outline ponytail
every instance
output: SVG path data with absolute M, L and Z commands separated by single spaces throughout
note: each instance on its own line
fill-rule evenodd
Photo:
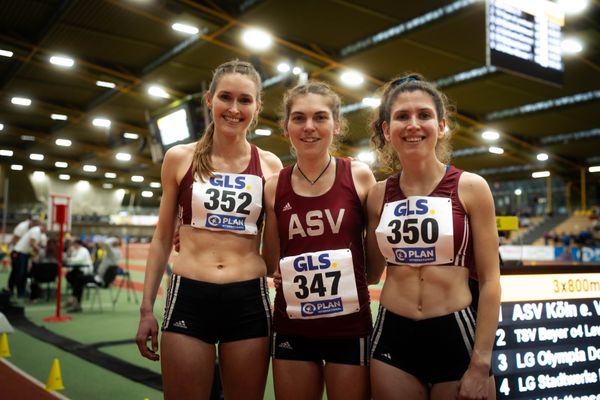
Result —
M 211 154 L 214 132 L 214 123 L 212 120 L 205 130 L 203 136 L 196 144 L 194 151 L 192 166 L 193 176 L 198 178 L 202 181 L 212 175 L 214 171 L 211 159 Z

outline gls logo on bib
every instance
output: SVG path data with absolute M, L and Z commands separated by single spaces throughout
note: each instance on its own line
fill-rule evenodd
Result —
M 402 217 L 414 215 L 423 215 L 427 214 L 430 210 L 428 204 L 428 199 L 420 199 L 414 202 L 416 207 L 413 210 L 409 201 L 408 200 L 400 201 L 398 205 L 394 208 L 394 215 L 398 217 Z
M 317 256 L 303 255 L 298 257 L 294 259 L 293 264 L 295 271 L 300 272 L 327 269 L 332 266 L 329 253 L 322 253 Z
M 233 177 L 228 175 L 222 176 L 224 175 L 214 175 L 208 180 L 212 186 L 219 187 L 234 189 L 243 189 L 246 185 L 245 180 L 246 176 L 239 176 Z

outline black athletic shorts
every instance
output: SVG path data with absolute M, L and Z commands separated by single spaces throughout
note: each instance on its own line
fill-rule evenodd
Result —
M 166 332 L 174 332 L 194 337 L 211 344 L 235 341 L 246 339 L 270 336 L 271 313 L 267 281 L 264 277 L 246 281 L 223 284 L 217 284 L 193 280 L 173 274 L 171 280 L 167 296 L 162 330 Z
M 471 307 L 458 311 L 448 315 L 420 320 L 414 320 L 397 315 L 380 306 L 378 316 L 372 337 L 372 358 L 396 367 L 416 377 L 425 384 L 433 384 L 443 382 L 460 380 L 469 365 L 474 343 L 476 315 Z
M 275 333 L 273 335 L 272 351 L 274 359 L 304 361 L 321 363 L 326 362 L 364 366 L 369 365 L 369 337 L 327 338 L 313 338 Z

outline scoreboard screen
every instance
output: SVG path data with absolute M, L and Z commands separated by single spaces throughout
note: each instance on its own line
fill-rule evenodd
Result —
M 530 399 L 567 400 L 600 399 L 600 273 L 554 273 L 552 274 L 506 275 L 501 276 L 502 292 L 502 302 L 492 361 L 492 368 L 496 379 L 497 399 Z
M 487 64 L 512 72 L 557 84 L 562 84 L 563 78 L 563 65 L 561 57 L 561 28 L 564 24 L 564 12 L 559 5 L 548 0 L 488 0 L 486 9 L 487 25 Z

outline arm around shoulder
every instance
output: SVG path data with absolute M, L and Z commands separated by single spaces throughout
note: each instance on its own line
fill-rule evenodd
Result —
M 265 179 L 279 172 L 283 167 L 281 160 L 273 153 L 259 148 L 259 153 L 261 161 L 263 168 L 263 174 Z
M 375 232 L 378 225 L 384 196 L 385 186 L 385 181 L 378 182 L 370 188 L 367 198 L 366 206 L 367 216 L 366 250 L 367 258 L 367 280 L 368 284 L 377 284 L 381 278 L 381 276 L 387 264 L 379 248 L 377 241 Z
M 262 255 L 267 267 L 267 272 L 268 276 L 272 276 L 278 270 L 280 254 L 279 235 L 277 216 L 274 210 L 276 190 L 279 175 L 273 175 L 267 179 L 264 190 L 265 206 L 265 225 L 263 235 Z
M 351 167 L 353 179 L 357 192 L 364 204 L 364 202 L 370 189 L 375 185 L 376 181 L 374 176 L 370 168 L 365 163 L 358 161 L 351 161 Z

